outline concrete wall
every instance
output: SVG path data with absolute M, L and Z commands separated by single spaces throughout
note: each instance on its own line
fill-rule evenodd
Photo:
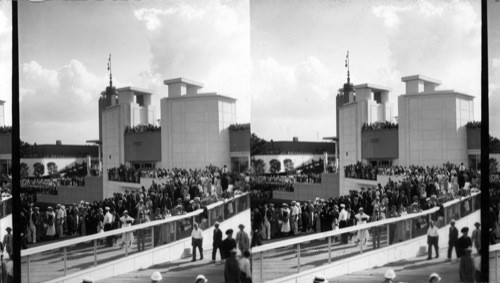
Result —
M 81 187 L 61 186 L 57 187 L 58 195 L 37 195 L 38 202 L 57 203 L 65 204 L 74 203 L 78 203 L 82 200 L 91 202 L 95 200 L 103 200 L 103 181 L 102 177 L 94 176 L 89 176 L 85 178 L 85 186 Z
M 0 155 L 5 154 L 11 154 L 12 152 L 12 134 L 10 133 L 0 133 Z M 1 123 L 0 125 L 1 127 Z
M 251 134 L 250 131 L 230 131 L 229 133 L 230 145 L 230 152 L 250 152 L 250 138 Z
M 221 166 L 230 164 L 229 151 L 229 133 L 228 128 L 230 124 L 234 124 L 236 120 L 236 109 L 234 100 L 228 99 L 213 95 L 197 95 L 195 96 L 187 96 L 176 98 L 165 98 L 161 100 L 161 116 L 162 126 L 161 130 L 162 150 L 162 168 L 169 168 L 177 167 L 186 168 L 203 168 L 210 164 Z
M 125 134 L 125 162 L 161 162 L 161 131 L 156 132 L 148 132 L 129 134 Z
M 382 130 L 368 130 L 362 131 L 361 137 L 362 139 L 362 159 L 394 159 L 398 158 L 399 153 L 398 152 L 399 148 L 398 141 L 398 129 L 384 129 Z
M 144 269 L 155 265 L 173 261 L 180 259 L 183 254 L 185 249 L 191 250 L 191 238 L 189 237 L 186 239 L 180 240 L 170 244 L 162 246 L 133 255 L 127 256 L 109 263 L 105 264 L 60 278 L 56 280 L 48 281 L 49 282 L 80 283 L 84 277 L 89 277 L 95 280 L 100 280 L 114 276 L 131 272 L 140 269 Z M 248 209 L 222 222 L 219 228 L 223 231 L 230 228 L 236 231 L 239 224 L 245 225 L 245 231 L 250 235 L 249 227 L 251 227 L 250 218 L 250 210 Z M 203 250 L 212 250 L 213 228 L 209 228 L 204 231 Z
M 466 123 L 473 120 L 473 106 L 472 99 L 462 95 L 451 91 L 438 93 L 407 95 L 403 95 L 398 98 L 399 108 L 399 161 L 400 165 L 407 166 L 415 164 L 424 166 L 441 165 L 448 161 L 457 164 L 463 163 L 468 167 L 467 148 L 467 140 L 465 126 Z
M 467 137 L 467 148 L 468 150 L 481 149 L 481 129 L 479 128 L 477 129 L 466 129 Z
M 339 174 L 334 174 L 327 173 L 321 174 L 322 182 L 320 183 L 294 183 L 294 192 L 278 191 L 273 191 L 273 198 L 279 199 L 290 200 L 302 201 L 313 200 L 317 197 L 327 199 L 331 197 L 333 198 L 338 197 L 340 193 L 339 180 Z
M 425 235 L 415 239 L 406 241 L 402 243 L 392 245 L 373 251 L 366 252 L 353 257 L 337 261 L 329 265 L 325 265 L 279 279 L 267 281 L 273 283 L 289 283 L 312 282 L 316 275 L 323 275 L 328 278 L 336 277 L 341 275 L 348 274 L 363 270 L 369 269 L 375 267 L 380 267 L 392 262 L 408 259 L 416 257 L 421 247 L 427 247 L 427 236 Z M 466 225 L 469 229 L 473 229 L 475 222 L 480 222 L 480 212 L 479 210 L 461 219 L 456 222 L 456 226 L 459 230 Z M 439 247 L 447 247 L 449 224 L 439 229 Z

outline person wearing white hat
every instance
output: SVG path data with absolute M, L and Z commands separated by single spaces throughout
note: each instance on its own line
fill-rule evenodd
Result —
M 369 233 L 368 229 L 361 229 L 363 230 L 358 230 L 358 237 L 357 242 L 360 243 L 362 244 L 360 245 L 366 245 L 369 238 Z M 368 215 L 364 213 L 364 209 L 361 207 L 358 209 L 359 213 L 355 216 L 358 222 L 357 225 L 362 225 L 366 224 L 369 217 Z
M 429 278 L 429 282 L 432 283 L 436 283 L 440 282 L 442 278 L 436 273 L 431 273 Z
M 281 232 L 282 236 L 288 236 L 291 230 L 290 223 L 290 219 L 289 221 L 290 215 L 290 211 L 287 204 L 285 202 L 282 206 L 280 218 L 281 228 Z
M 134 221 L 134 217 L 133 219 L 128 213 L 128 209 L 123 211 L 123 215 L 120 219 L 121 224 L 122 222 L 122 228 L 130 227 Z M 133 239 L 133 232 L 127 232 L 122 234 L 122 242 L 120 245 L 121 248 L 123 248 L 123 246 L 128 244 L 128 247 L 131 247 Z
M 396 275 L 393 269 L 389 269 L 385 272 L 384 277 L 385 278 L 384 283 L 392 283 L 394 279 L 396 276 Z
M 340 204 L 341 210 L 339 214 L 339 229 L 341 229 L 347 227 L 348 213 L 345 208 L 345 204 L 343 203 Z M 349 236 L 345 233 L 344 232 L 341 236 L 341 244 L 346 244 L 348 243 L 347 236 Z
M 104 232 L 109 231 L 112 229 L 112 223 L 114 219 L 113 215 L 110 211 L 110 207 L 105 207 L 106 212 L 104 216 L 103 226 L 104 228 Z M 108 247 L 112 247 L 113 245 L 113 236 L 109 236 L 107 237 L 106 238 L 106 246 Z
M 151 283 L 153 283 L 160 282 L 162 279 L 161 273 L 157 271 L 156 271 L 152 273 L 151 278 Z
M 203 275 L 201 274 L 197 276 L 196 279 L 195 283 L 204 283 L 208 282 L 208 279 Z
M 316 275 L 313 281 L 313 283 L 328 283 L 328 281 L 325 276 L 321 275 Z

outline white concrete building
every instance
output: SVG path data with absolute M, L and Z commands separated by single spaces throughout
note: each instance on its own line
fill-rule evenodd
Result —
M 344 177 L 344 166 L 357 163 L 358 161 L 362 161 L 361 149 L 362 141 L 361 137 L 363 124 L 368 123 L 382 122 L 386 121 L 393 122 L 394 112 L 394 107 L 388 102 L 390 88 L 370 84 L 354 85 L 355 95 L 351 92 L 348 96 L 348 100 L 345 98 L 343 105 L 339 110 L 339 150 L 340 176 L 341 184 Z
M 168 88 L 168 97 L 161 99 L 161 131 L 162 147 L 161 151 L 162 161 L 162 168 L 171 168 L 175 167 L 188 168 L 203 168 L 210 164 L 218 166 L 230 165 L 230 148 L 228 127 L 236 122 L 236 99 L 214 93 L 198 93 L 198 89 L 202 88 L 203 84 L 182 78 L 178 78 L 164 81 Z
M 425 166 L 430 165 L 435 165 L 439 166 L 448 161 L 455 164 L 464 163 L 468 168 L 467 135 L 465 126 L 469 121 L 473 121 L 473 96 L 451 90 L 436 90 L 435 88 L 440 85 L 440 81 L 419 75 L 402 77 L 401 81 L 406 82 L 406 94 L 398 96 L 399 119 L 399 164 L 405 166 L 416 164 Z

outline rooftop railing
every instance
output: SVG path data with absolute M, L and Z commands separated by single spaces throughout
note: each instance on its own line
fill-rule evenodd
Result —
M 372 222 L 365 224 L 289 239 L 252 248 L 254 282 L 265 282 L 298 273 L 343 259 L 386 246 L 410 240 L 427 234 L 429 220 L 433 219 L 438 228 L 444 227 L 452 219 L 459 219 L 472 213 L 480 208 L 480 193 L 474 193 L 470 196 L 452 200 L 444 204 L 442 210 L 438 207 L 419 212 Z M 350 240 L 348 244 L 340 244 L 340 238 L 345 237 L 349 238 L 357 231 L 356 241 Z M 359 239 L 359 244 L 354 243 Z M 364 245 L 365 239 L 368 244 Z
M 193 222 L 197 222 L 202 230 L 212 227 L 216 220 L 221 222 L 233 216 L 250 208 L 250 201 L 248 192 L 207 206 L 208 212 L 208 218 L 204 218 L 202 209 L 179 216 L 175 216 L 162 220 L 158 220 L 100 233 L 57 242 L 27 249 L 21 251 L 22 282 L 43 282 L 63 277 L 73 273 L 92 268 L 138 253 L 151 250 L 160 246 L 167 245 L 191 237 Z M 119 244 L 128 233 L 132 233 L 132 246 L 125 244 L 122 248 Z M 108 236 L 118 243 L 110 247 L 105 245 Z

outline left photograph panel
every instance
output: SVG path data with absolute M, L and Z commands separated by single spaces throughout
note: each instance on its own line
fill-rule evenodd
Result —
M 22 282 L 223 282 L 232 276 L 240 277 L 240 265 L 250 275 L 249 253 L 250 231 L 249 166 L 250 158 L 250 33 L 248 1 L 74 1 L 31 3 L 21 0 L 18 5 L 19 43 L 21 219 L 22 235 L 21 266 Z
M 0 272 L 0 282 L 10 282 L 13 274 L 13 263 L 12 259 L 13 251 L 12 214 L 12 129 L 12 6 L 10 1 L 0 1 L 0 194 L 0 259 L 1 263 Z

